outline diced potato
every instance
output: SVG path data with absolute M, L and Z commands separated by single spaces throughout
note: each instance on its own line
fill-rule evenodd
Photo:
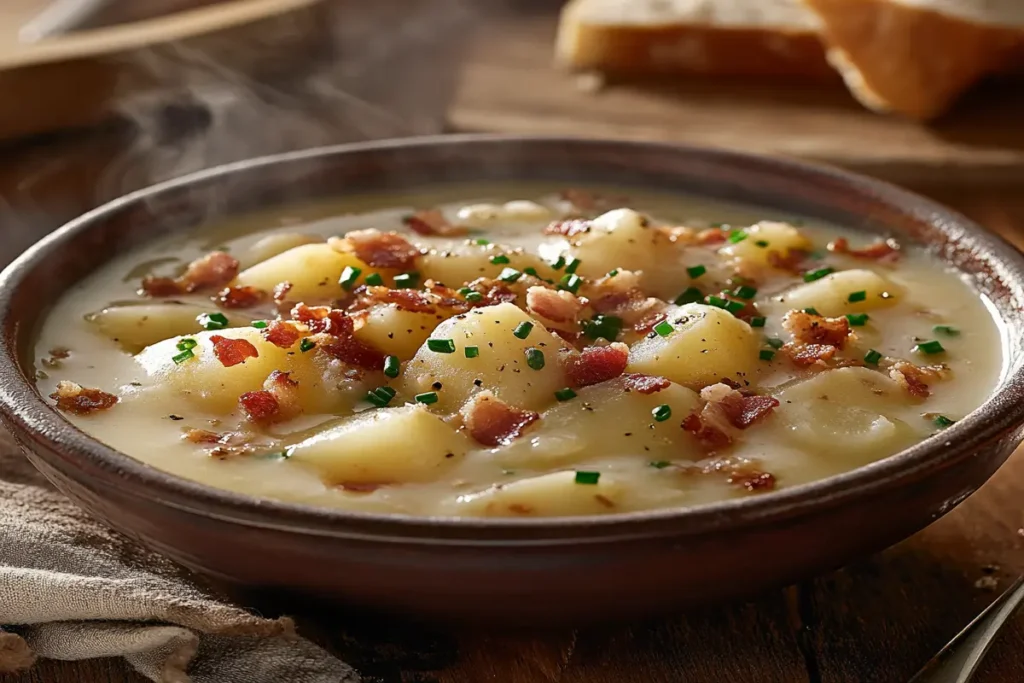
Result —
M 630 209 L 616 209 L 594 219 L 591 223 L 591 231 L 571 237 L 570 253 L 581 261 L 577 273 L 590 278 L 598 278 L 617 268 L 632 270 L 650 270 L 657 261 L 659 244 L 658 233 L 650 227 L 649 222 L 643 215 Z
M 575 471 L 562 471 L 495 486 L 479 492 L 460 496 L 455 501 L 456 514 L 463 515 L 500 517 L 505 516 L 572 516 L 609 513 L 624 504 L 625 487 L 607 474 L 602 474 L 597 484 L 578 484 Z
M 551 279 L 554 275 L 554 270 L 537 255 L 518 250 L 504 249 L 496 245 L 463 244 L 449 250 L 433 250 L 421 258 L 419 268 L 423 277 L 432 279 L 445 285 L 456 289 L 478 278 L 497 278 L 506 267 L 521 271 L 527 268 L 533 268 L 539 276 Z M 508 263 L 492 263 L 490 259 L 500 255 L 507 257 Z
M 554 402 L 554 392 L 565 386 L 565 376 L 557 357 L 564 344 L 534 319 L 511 303 L 479 308 L 441 323 L 431 335 L 432 339 L 451 339 L 455 345 L 455 353 L 440 353 L 429 349 L 427 341 L 404 368 L 401 384 L 406 396 L 432 391 L 434 383 L 440 383 L 438 409 L 453 412 L 471 395 L 480 389 L 489 389 L 501 400 L 513 406 L 536 410 Z M 547 364 L 540 370 L 531 369 L 526 362 L 526 350 L 530 348 L 537 348 L 545 354 Z M 533 328 L 525 340 L 513 334 L 519 323 L 533 323 Z M 478 349 L 479 356 L 467 359 L 465 351 L 468 346 Z
M 180 337 L 171 338 L 146 348 L 135 359 L 147 373 L 174 394 L 184 396 L 201 408 L 217 413 L 227 414 L 236 411 L 240 394 L 263 389 L 264 380 L 275 370 L 291 373 L 291 379 L 297 381 L 300 400 L 304 409 L 311 412 L 335 412 L 352 408 L 365 394 L 365 384 L 345 378 L 337 364 L 320 353 L 302 353 L 280 348 L 264 340 L 257 329 L 248 327 L 198 333 L 187 337 L 198 342 L 192 351 L 195 356 L 177 365 L 172 359 L 181 352 L 177 347 Z M 215 335 L 236 339 L 245 339 L 256 347 L 259 356 L 226 368 L 215 355 L 210 338 Z
M 626 382 L 619 378 L 577 390 L 577 398 L 551 406 L 531 429 L 529 437 L 517 439 L 495 451 L 494 457 L 503 467 L 543 469 L 570 464 L 596 453 L 635 453 L 652 460 L 703 457 L 703 452 L 695 447 L 691 435 L 680 427 L 680 421 L 703 405 L 694 391 L 676 384 L 655 393 L 647 394 L 627 390 Z M 662 421 L 654 420 L 653 411 L 665 404 L 671 409 L 670 417 Z
M 824 316 L 835 317 L 848 313 L 861 312 L 894 305 L 902 294 L 902 288 L 873 271 L 858 269 L 837 272 L 815 281 L 801 285 L 773 299 L 773 305 L 790 310 L 812 307 Z M 864 301 L 852 302 L 848 300 L 851 293 L 865 291 Z
M 180 303 L 165 302 L 136 305 L 117 305 L 106 308 L 88 317 L 89 322 L 93 323 L 101 333 L 117 342 L 128 352 L 135 353 L 147 346 L 171 337 L 200 331 L 204 328 L 196 321 L 199 315 L 218 311 L 215 307 Z M 242 325 L 247 322 L 247 318 L 233 314 L 226 314 L 231 325 Z
M 448 317 L 444 312 L 450 309 L 440 308 L 434 313 L 414 312 L 401 309 L 392 304 L 375 307 L 367 311 L 362 325 L 355 333 L 356 338 L 389 355 L 394 355 L 405 361 L 412 358 L 436 327 Z
M 324 242 L 295 247 L 247 269 L 240 273 L 235 283 L 239 286 L 251 286 L 270 292 L 280 283 L 286 281 L 292 284 L 287 297 L 290 301 L 321 302 L 339 298 L 343 292 L 339 284 L 340 277 L 346 267 L 360 268 L 362 273 L 357 283 L 362 283 L 365 276 L 376 271 L 351 253 L 340 253 Z
M 399 407 L 366 411 L 350 418 L 346 418 L 336 425 L 290 448 L 290 460 L 315 467 L 329 483 L 377 483 L 381 484 L 430 481 L 437 478 L 464 456 L 471 446 L 469 440 L 423 406 L 410 405 Z
M 323 243 L 324 239 L 320 237 L 295 233 L 273 233 L 257 241 L 243 253 L 239 257 L 242 269 L 246 269 L 294 248 L 308 244 Z
M 460 208 L 457 213 L 457 222 L 468 227 L 481 228 L 488 227 L 493 223 L 501 221 L 542 221 L 552 217 L 552 211 L 546 207 L 531 201 L 520 200 L 508 202 L 502 205 L 490 204 L 478 204 L 470 205 Z
M 890 377 L 866 368 L 850 367 L 826 371 L 786 389 L 777 395 L 781 405 L 775 410 L 779 418 L 775 423 L 782 425 L 787 439 L 802 447 L 816 450 L 823 457 L 866 457 L 873 460 L 884 454 L 894 453 L 912 444 L 919 438 L 907 424 L 895 416 L 906 407 L 907 395 Z
M 728 244 L 719 251 L 723 254 L 741 262 L 762 266 L 769 266 L 769 254 L 773 252 L 784 258 L 793 250 L 811 250 L 812 243 L 794 227 L 788 223 L 764 221 L 749 227 L 745 231 L 748 237 L 740 242 Z
M 719 382 L 724 378 L 741 383 L 757 368 L 760 345 L 757 337 L 749 325 L 722 309 L 701 304 L 689 304 L 682 306 L 669 308 L 667 321 L 675 329 L 666 337 L 653 333 L 635 344 L 630 351 L 630 359 L 627 371 L 662 376 L 682 385 L 695 389 Z

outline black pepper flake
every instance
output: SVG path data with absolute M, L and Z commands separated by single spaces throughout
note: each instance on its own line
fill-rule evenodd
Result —
M 445 454 L 445 458 L 452 458 L 456 455 L 452 452 L 449 452 Z
M 174 421 L 179 421 L 184 420 L 184 417 L 175 414 L 171 414 L 168 418 Z
M 474 385 L 478 387 L 482 386 L 483 382 L 481 381 L 483 380 L 478 378 L 473 381 Z
M 632 432 L 628 432 L 623 435 L 627 437 L 632 436 Z
M 441 390 L 442 388 L 442 384 L 440 381 L 436 381 L 431 385 L 433 390 Z

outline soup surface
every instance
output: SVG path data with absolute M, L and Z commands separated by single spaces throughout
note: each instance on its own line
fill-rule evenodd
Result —
M 1002 366 L 1002 331 L 985 299 L 923 250 L 789 217 L 665 195 L 507 186 L 447 188 L 429 196 L 370 197 L 274 217 L 258 216 L 164 240 L 116 258 L 66 296 L 49 316 L 36 346 L 39 387 L 74 424 L 108 444 L 157 468 L 218 487 L 272 498 L 374 512 L 420 515 L 529 517 L 611 513 L 698 504 L 765 492 L 834 475 L 885 457 L 939 432 L 981 404 L 997 383 Z

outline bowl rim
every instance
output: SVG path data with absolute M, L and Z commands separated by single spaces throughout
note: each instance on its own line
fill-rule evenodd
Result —
M 604 542 L 626 535 L 690 535 L 723 528 L 770 523 L 831 507 L 914 481 L 931 470 L 947 467 L 1024 425 L 1024 364 L 1002 375 L 999 388 L 984 403 L 949 428 L 891 456 L 833 476 L 761 494 L 705 504 L 602 515 L 525 518 L 474 518 L 365 512 L 277 500 L 217 488 L 166 472 L 103 444 L 64 418 L 38 391 L 20 362 L 10 305 L 17 288 L 34 266 L 74 236 L 135 204 L 189 185 L 262 168 L 362 152 L 469 145 L 560 144 L 637 149 L 709 158 L 720 163 L 753 165 L 779 172 L 800 173 L 838 182 L 853 193 L 872 197 L 877 202 L 927 216 L 923 219 L 945 234 L 963 231 L 988 262 L 996 263 L 1024 288 L 1024 255 L 1005 240 L 940 204 L 888 183 L 824 165 L 720 149 L 668 143 L 546 135 L 464 134 L 415 137 L 333 145 L 259 157 L 214 167 L 146 187 L 96 207 L 40 239 L 0 272 L 0 330 L 3 336 L 0 354 L 0 411 L 9 426 L 43 439 L 63 460 L 102 475 L 107 485 L 126 484 L 125 493 L 186 511 L 243 525 L 316 535 L 381 540 L 382 534 L 396 540 L 482 544 L 515 542 L 537 546 L 566 540 Z M 1019 288 L 1014 296 L 1024 300 Z

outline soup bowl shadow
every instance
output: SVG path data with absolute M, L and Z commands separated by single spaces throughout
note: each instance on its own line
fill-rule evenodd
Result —
M 213 169 L 137 192 L 90 212 L 39 242 L 0 274 L 0 414 L 33 464 L 61 491 L 107 524 L 200 572 L 244 585 L 279 588 L 422 617 L 527 624 L 644 616 L 684 606 L 744 596 L 830 569 L 896 542 L 943 515 L 983 484 L 1024 438 L 1024 258 L 1010 246 L 959 215 L 922 198 L 877 181 L 811 165 L 721 151 L 647 143 L 523 137 L 455 136 L 337 146 L 262 158 Z M 246 213 L 368 192 L 406 191 L 440 184 L 483 181 L 550 181 L 553 187 L 594 182 L 661 190 L 754 205 L 926 246 L 991 300 L 1006 329 L 1005 369 L 996 391 L 983 405 L 948 429 L 904 451 L 867 466 L 817 482 L 708 505 L 595 517 L 531 519 L 453 519 L 364 514 L 279 502 L 216 489 L 162 472 L 97 442 L 58 414 L 36 388 L 32 352 L 34 336 L 54 301 L 114 256 L 159 236 Z

